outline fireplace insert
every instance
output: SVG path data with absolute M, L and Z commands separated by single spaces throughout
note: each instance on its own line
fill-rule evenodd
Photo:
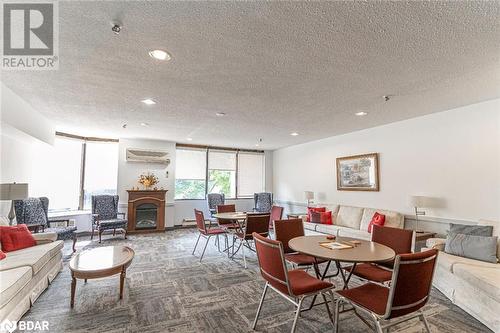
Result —
M 137 206 L 136 209 L 136 223 L 135 228 L 136 230 L 147 229 L 157 229 L 157 220 L 158 208 L 155 204 L 149 203 L 145 203 Z

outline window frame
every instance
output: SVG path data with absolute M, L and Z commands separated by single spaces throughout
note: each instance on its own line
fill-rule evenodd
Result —
M 187 198 L 179 199 L 174 199 L 174 201 L 205 201 L 208 193 L 209 175 L 209 154 L 210 150 L 217 151 L 223 151 L 234 152 L 236 161 L 235 172 L 235 197 L 226 197 L 225 200 L 251 199 L 253 196 L 239 196 L 238 193 L 239 164 L 238 160 L 240 152 L 245 153 L 254 153 L 262 155 L 264 159 L 263 182 L 263 190 L 265 190 L 265 180 L 266 176 L 265 167 L 265 151 L 261 150 L 257 150 L 243 149 L 220 147 L 212 146 L 194 145 L 182 144 L 176 144 L 176 151 L 179 149 L 191 149 L 196 148 L 202 150 L 204 150 L 206 159 L 205 168 L 205 199 L 191 199 Z M 174 185 L 175 187 L 175 180 Z

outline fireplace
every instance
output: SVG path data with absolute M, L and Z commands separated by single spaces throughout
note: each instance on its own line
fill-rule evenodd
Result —
M 129 190 L 128 213 L 128 224 L 127 231 L 131 233 L 150 232 L 162 232 L 165 228 L 165 223 L 164 219 L 165 215 L 165 190 L 136 190 Z

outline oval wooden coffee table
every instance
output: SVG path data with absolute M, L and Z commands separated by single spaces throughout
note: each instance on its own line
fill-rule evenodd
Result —
M 395 257 L 395 252 L 387 246 L 375 242 L 345 237 L 337 237 L 336 241 L 340 242 L 341 244 L 352 245 L 352 248 L 340 249 L 331 249 L 321 246 L 320 243 L 325 242 L 332 242 L 323 235 L 314 236 L 302 236 L 294 238 L 289 241 L 289 247 L 295 251 L 330 261 L 335 261 L 338 271 L 334 276 L 340 273 L 344 283 L 344 289 L 348 288 L 348 283 L 357 263 L 373 263 L 391 260 Z M 342 262 L 352 263 L 353 267 L 347 277 L 345 276 L 340 264 Z M 329 264 L 322 277 L 326 279 L 326 272 L 329 266 Z M 357 244 L 349 243 L 353 241 L 357 242 Z
M 71 259 L 69 266 L 72 275 L 71 294 L 71 308 L 74 308 L 74 302 L 76 286 L 76 279 L 85 279 L 83 280 L 101 278 L 111 276 L 120 273 L 120 300 L 123 296 L 123 290 L 126 274 L 126 270 L 133 260 L 135 253 L 133 249 L 125 246 L 109 246 L 105 247 L 101 247 L 81 252 Z

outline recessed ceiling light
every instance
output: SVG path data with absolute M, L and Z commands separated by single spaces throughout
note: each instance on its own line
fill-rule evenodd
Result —
M 218 112 L 217 111 L 216 116 L 221 117 L 225 116 L 227 114 L 223 112 Z
M 358 116 L 365 116 L 369 113 L 362 111 L 358 112 L 356 112 L 355 115 Z
M 160 50 L 151 50 L 150 52 L 149 50 L 149 55 L 153 58 L 158 60 L 167 61 L 171 59 L 171 57 L 166 51 Z
M 150 99 L 144 99 L 143 101 L 142 99 L 142 103 L 146 104 L 147 105 L 153 105 L 157 103 L 154 100 Z
M 260 145 L 259 144 L 255 144 L 255 147 L 259 147 Z
M 192 141 L 192 138 L 189 137 L 185 139 L 188 141 Z
M 143 122 L 142 121 L 141 126 L 146 127 L 150 126 L 149 125 L 149 123 Z
M 292 136 L 297 136 L 300 134 L 296 132 L 293 132 L 289 134 Z

